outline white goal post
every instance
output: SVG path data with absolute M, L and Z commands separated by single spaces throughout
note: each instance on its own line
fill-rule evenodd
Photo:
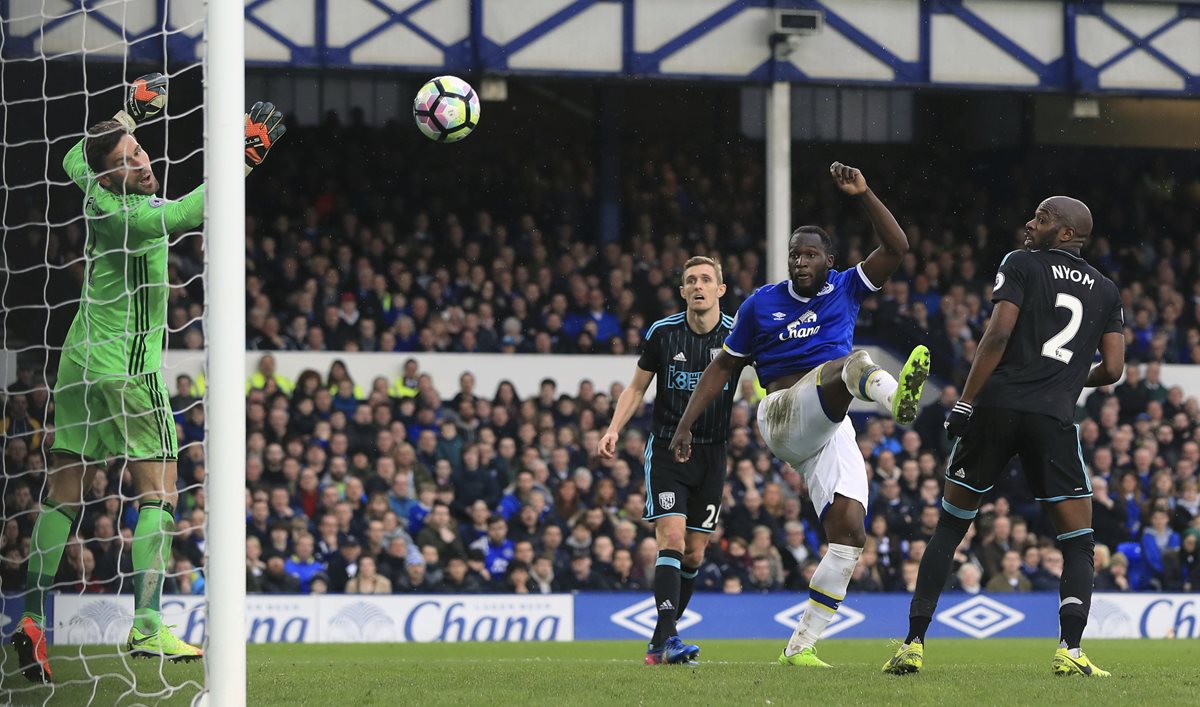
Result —
M 205 327 L 208 337 L 207 457 L 209 461 L 207 532 L 207 604 L 206 689 L 200 701 L 223 707 L 246 705 L 245 579 L 245 420 L 244 411 L 245 289 L 244 252 L 245 208 L 243 143 L 244 137 L 244 0 L 207 0 L 205 71 L 205 176 L 207 193 L 205 230 L 207 267 Z

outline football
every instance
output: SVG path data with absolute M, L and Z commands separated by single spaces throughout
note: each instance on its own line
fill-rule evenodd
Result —
M 414 101 L 414 118 L 419 129 L 426 137 L 439 142 L 452 143 L 464 139 L 476 128 L 480 114 L 480 102 L 477 94 L 468 83 L 457 77 L 447 75 L 433 78 L 422 86 Z

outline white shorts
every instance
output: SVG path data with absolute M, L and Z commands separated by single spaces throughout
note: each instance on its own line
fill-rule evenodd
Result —
M 868 480 L 864 461 L 856 440 L 853 426 L 847 416 L 839 422 L 832 421 L 825 411 L 817 387 L 818 366 L 790 388 L 772 393 L 760 403 L 757 414 L 759 429 L 771 452 L 779 459 L 789 464 L 803 476 L 811 499 L 818 513 L 822 516 L 837 494 L 859 501 L 866 508 L 868 501 Z

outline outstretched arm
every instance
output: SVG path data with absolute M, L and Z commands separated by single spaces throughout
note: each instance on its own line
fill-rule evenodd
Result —
M 199 229 L 203 222 L 205 201 L 205 188 L 202 183 L 181 199 L 174 201 L 163 200 L 153 197 L 144 201 L 129 213 L 130 232 L 148 234 L 153 237 L 190 230 Z
M 122 109 L 112 116 L 128 133 L 133 133 L 140 124 L 158 115 L 165 107 L 167 100 L 168 78 L 160 73 L 152 73 L 141 76 L 127 87 L 125 100 Z M 74 183 L 79 187 L 86 190 L 88 180 L 94 176 L 86 161 L 84 150 L 85 138 L 76 143 L 67 153 L 63 161 L 63 168 Z
M 670 443 L 676 459 L 682 463 L 690 458 L 692 436 L 691 428 L 708 405 L 717 398 L 734 373 L 744 365 L 745 359 L 736 357 L 723 350 L 706 368 L 691 396 Z
M 839 188 L 845 193 L 860 198 L 870 220 L 879 245 L 861 264 L 863 272 L 875 287 L 881 287 L 898 268 L 909 248 L 908 238 L 892 214 L 868 186 L 861 172 L 855 168 L 836 162 L 830 168 L 831 175 Z
M 616 443 L 622 430 L 632 416 L 634 412 L 642 403 L 645 394 L 655 374 L 638 366 L 635 370 L 635 374 L 630 384 L 619 397 L 614 411 L 612 420 L 605 434 L 600 441 L 598 451 L 599 456 L 604 459 L 615 459 Z

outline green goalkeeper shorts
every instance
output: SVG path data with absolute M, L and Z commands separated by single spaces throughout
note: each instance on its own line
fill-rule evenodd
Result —
M 122 457 L 133 460 L 175 460 L 178 452 L 175 424 L 170 411 L 168 390 L 160 372 L 134 376 L 89 372 L 65 355 L 61 359 L 54 391 L 54 440 L 51 451 L 99 463 L 111 457 Z

